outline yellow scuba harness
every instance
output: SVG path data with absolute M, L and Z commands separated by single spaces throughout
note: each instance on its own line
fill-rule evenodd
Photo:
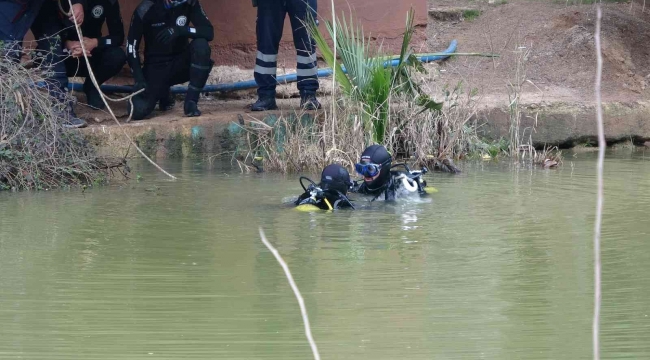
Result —
M 303 176 L 299 180 L 301 186 L 305 192 L 296 203 L 296 209 L 302 211 L 310 211 L 318 209 L 331 211 L 338 207 L 339 202 L 344 202 L 354 209 L 354 207 L 352 203 L 346 195 L 337 190 L 323 189 L 310 179 Z M 328 192 L 331 196 L 333 192 L 338 198 L 333 205 L 327 197 Z M 307 180 L 310 184 L 306 187 L 302 180 Z

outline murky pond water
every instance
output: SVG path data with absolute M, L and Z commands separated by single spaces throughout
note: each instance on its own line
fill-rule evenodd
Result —
M 313 332 L 324 359 L 588 359 L 591 355 L 592 281 L 592 231 L 595 202 L 595 163 L 591 154 L 568 157 L 562 170 L 512 170 L 507 163 L 467 165 L 462 176 L 435 174 L 429 178 L 440 191 L 428 201 L 377 205 L 357 211 L 303 213 L 281 205 L 282 199 L 300 192 L 295 178 L 268 174 L 240 174 L 233 169 L 182 162 L 165 164 L 184 179 L 169 183 L 145 164 L 136 166 L 144 181 L 96 189 L 0 195 L 0 359 L 308 359 L 310 355 L 296 301 L 278 264 L 258 239 L 260 225 L 289 264 L 309 309 Z M 606 165 L 606 196 L 603 238 L 603 285 L 602 338 L 603 358 L 650 358 L 650 161 L 638 154 L 608 158 Z

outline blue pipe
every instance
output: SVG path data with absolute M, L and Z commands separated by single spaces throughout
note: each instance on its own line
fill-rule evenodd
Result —
M 240 82 L 219 84 L 213 85 L 206 85 L 203 90 L 204 93 L 218 92 L 227 92 L 258 88 L 254 79 Z M 441 53 L 446 55 L 435 55 L 418 57 L 420 61 L 427 63 L 445 59 L 452 55 L 447 55 L 455 52 L 458 44 L 457 40 L 452 40 L 448 48 Z M 101 90 L 105 93 L 132 93 L 132 86 L 106 85 L 102 85 Z M 278 84 L 287 84 L 297 82 L 297 74 L 288 74 L 276 77 Z M 331 76 L 333 72 L 331 68 L 318 70 L 317 74 L 318 78 Z M 173 86 L 171 90 L 173 94 L 181 94 L 187 92 L 187 86 Z M 78 83 L 70 83 L 69 88 L 79 92 L 83 92 L 82 84 Z M 385 63 L 385 67 L 390 66 L 394 67 L 399 64 L 399 60 L 395 59 Z M 342 71 L 346 72 L 344 66 Z

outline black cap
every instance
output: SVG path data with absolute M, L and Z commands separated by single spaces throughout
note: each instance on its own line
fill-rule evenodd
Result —
M 349 173 L 345 168 L 338 164 L 331 164 L 324 168 L 321 175 L 321 180 L 320 187 L 324 190 L 335 190 L 340 192 L 346 194 L 348 190 L 352 183 Z
M 373 164 L 381 165 L 392 160 L 391 156 L 384 146 L 378 145 L 372 145 L 364 150 L 361 156 L 361 162 L 364 163 L 368 162 Z

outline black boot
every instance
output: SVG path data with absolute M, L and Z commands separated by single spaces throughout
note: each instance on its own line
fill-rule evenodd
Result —
M 201 116 L 201 113 L 196 102 L 192 100 L 186 100 L 184 106 L 184 113 L 186 117 L 196 117 Z
M 206 83 L 213 65 L 213 62 L 210 58 L 210 49 L 208 43 L 203 39 L 195 39 L 190 45 L 192 49 L 192 62 L 190 68 L 190 79 L 184 105 L 184 113 L 186 117 L 194 117 L 202 115 L 197 106 L 200 96 L 200 94 Z
M 321 105 L 317 99 L 315 94 L 313 93 L 307 93 L 305 94 L 301 94 L 301 99 L 300 108 L 304 110 L 316 110 L 321 109 Z
M 274 110 L 278 109 L 276 102 L 274 97 L 261 97 L 252 105 L 251 110 L 254 111 L 263 111 Z
M 88 107 L 89 106 L 92 108 L 101 110 L 105 108 L 105 105 L 98 90 L 95 87 L 92 82 L 88 78 L 83 85 L 83 89 L 86 95 Z
M 77 117 L 74 111 L 72 103 L 67 103 L 65 111 L 63 115 L 64 120 L 63 121 L 63 128 L 83 128 L 87 127 L 86 121 Z
M 190 84 L 188 87 L 188 91 L 186 95 L 184 106 L 184 113 L 186 117 L 196 117 L 201 115 L 201 113 L 198 109 L 198 102 L 200 95 L 201 88 L 195 87 Z
M 160 111 L 167 111 L 172 110 L 175 106 L 175 99 L 171 91 L 168 91 L 167 95 L 159 100 L 158 105 Z

